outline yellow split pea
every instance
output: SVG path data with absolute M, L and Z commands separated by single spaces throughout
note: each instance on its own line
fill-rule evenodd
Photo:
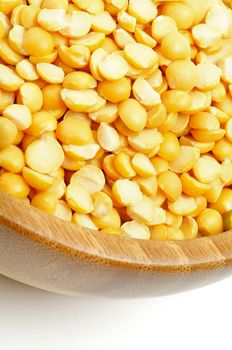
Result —
M 138 0 L 29 0 L 0 0 L 0 188 L 18 198 L 27 199 L 34 207 L 59 218 L 101 233 L 108 233 L 140 239 L 175 240 L 192 239 L 199 235 L 212 235 L 231 228 L 232 192 L 230 188 L 232 183 L 232 68 L 231 35 L 232 22 L 230 1 L 217 0 L 209 2 L 201 0 L 170 1 Z

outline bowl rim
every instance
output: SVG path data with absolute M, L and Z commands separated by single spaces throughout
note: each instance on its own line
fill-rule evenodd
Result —
M 35 241 L 46 245 L 51 249 L 57 249 L 65 254 L 93 263 L 146 271 L 185 272 L 219 268 L 232 263 L 232 230 L 208 237 L 202 237 L 191 240 L 175 241 L 151 241 L 113 235 L 105 233 L 100 234 L 96 231 L 87 229 L 75 224 L 67 222 L 34 208 L 24 200 L 14 198 L 0 189 L 0 225 L 13 230 Z

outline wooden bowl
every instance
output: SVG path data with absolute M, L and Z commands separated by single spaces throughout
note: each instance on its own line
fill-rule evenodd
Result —
M 200 238 L 184 241 L 152 241 L 140 240 L 106 234 L 101 234 L 61 220 L 52 216 L 45 214 L 21 200 L 16 199 L 1 191 L 0 192 L 0 273 L 11 278 L 36 287 L 61 293 L 85 295 L 126 296 L 143 296 L 160 295 L 179 291 L 203 285 L 229 275 L 232 270 L 229 266 L 232 262 L 232 236 L 231 231 L 210 237 Z

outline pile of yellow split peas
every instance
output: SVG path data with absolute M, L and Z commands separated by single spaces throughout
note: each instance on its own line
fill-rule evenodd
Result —
M 232 228 L 232 1 L 208 0 L 157 1 L 150 0 L 0 0 L 0 188 L 14 196 L 29 201 L 31 205 L 57 217 L 97 231 L 143 239 L 189 239 L 204 235 L 213 235 Z

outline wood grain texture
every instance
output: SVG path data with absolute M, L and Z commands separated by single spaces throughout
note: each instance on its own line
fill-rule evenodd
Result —
M 72 256 L 76 256 L 81 259 L 99 264 L 119 266 L 125 268 L 140 270 L 155 271 L 193 271 L 218 268 L 227 265 L 232 264 L 232 232 L 230 231 L 214 236 L 185 241 L 154 241 L 140 240 L 100 233 L 83 228 L 74 224 L 68 223 L 49 215 L 45 214 L 38 210 L 32 207 L 24 201 L 13 198 L 0 190 L 0 225 L 8 227 L 14 230 L 19 234 L 24 235 L 31 239 Z

